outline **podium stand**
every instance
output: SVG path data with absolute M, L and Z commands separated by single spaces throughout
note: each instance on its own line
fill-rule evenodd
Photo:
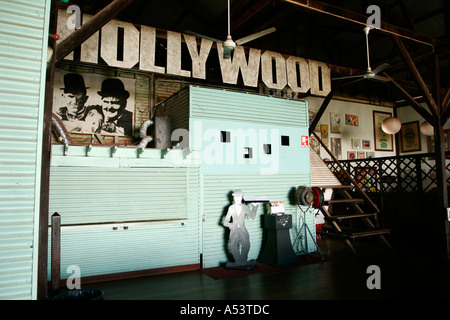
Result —
M 288 266 L 300 264 L 299 258 L 295 254 L 290 238 L 289 231 L 292 227 L 292 215 L 279 215 L 267 214 L 262 216 L 266 237 L 258 261 L 278 267 L 283 266 Z

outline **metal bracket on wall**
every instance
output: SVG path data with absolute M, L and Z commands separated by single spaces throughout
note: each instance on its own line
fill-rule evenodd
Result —
M 115 157 L 114 156 L 117 150 L 117 146 L 112 146 L 114 147 L 111 147 L 110 153 L 111 157 Z
M 86 156 L 89 156 L 89 152 L 90 153 L 92 149 L 92 145 L 88 145 L 87 147 L 86 145 Z
M 165 159 L 166 155 L 169 153 L 170 148 L 165 148 L 167 149 L 161 149 L 161 159 Z
M 64 144 L 63 155 L 66 156 L 69 148 L 69 145 L 68 144 Z

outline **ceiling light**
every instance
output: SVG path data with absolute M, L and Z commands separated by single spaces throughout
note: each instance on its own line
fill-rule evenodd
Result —
M 394 134 L 400 131 L 401 127 L 401 123 L 400 120 L 394 117 L 387 117 L 382 123 L 382 129 L 385 133 L 390 134 Z
M 420 130 L 424 135 L 429 136 L 433 136 L 434 134 L 434 127 L 427 121 L 425 121 L 421 124 L 420 129 Z

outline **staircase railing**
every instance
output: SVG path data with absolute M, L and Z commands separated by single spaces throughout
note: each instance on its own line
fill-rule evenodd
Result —
M 352 183 L 352 187 L 358 187 L 369 193 L 381 193 L 401 192 L 408 193 L 415 192 L 424 193 L 432 191 L 437 185 L 436 170 L 433 157 L 434 153 L 423 153 L 404 156 L 383 157 L 367 159 L 342 160 L 338 163 L 334 161 L 325 162 L 330 169 L 343 184 L 349 184 L 345 174 L 341 174 L 340 170 L 343 170 L 351 175 L 353 179 Z M 450 160 L 446 160 L 446 165 L 447 183 L 450 183 Z M 450 152 L 446 152 L 448 158 L 450 156 Z
M 326 152 L 328 153 L 333 160 L 336 165 L 340 170 L 340 174 L 341 172 L 345 177 L 353 185 L 356 192 L 361 195 L 365 202 L 371 205 L 376 212 L 377 213 L 381 212 L 380 211 L 377 205 L 370 199 L 366 193 L 361 187 L 354 179 L 352 176 L 335 156 L 323 142 L 314 131 L 312 133 L 317 139 Z

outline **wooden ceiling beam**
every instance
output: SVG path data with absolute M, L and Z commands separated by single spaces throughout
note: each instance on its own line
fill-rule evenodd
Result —
M 176 30 L 178 26 L 185 18 L 188 14 L 190 14 L 195 18 L 201 22 L 203 24 L 209 28 L 217 29 L 214 25 L 214 27 L 211 26 L 211 22 L 206 20 L 202 15 L 198 14 L 195 10 L 195 8 L 201 0 L 196 0 L 192 3 L 189 4 L 184 1 L 176 0 L 179 6 L 183 8 L 184 9 L 183 13 L 179 15 L 171 25 L 169 30 Z
M 368 16 L 344 9 L 316 0 L 283 0 L 304 8 L 325 14 L 354 23 L 366 26 L 367 22 Z M 433 39 L 424 36 L 416 32 L 381 21 L 381 28 L 377 30 L 417 42 L 429 46 L 435 45 Z
M 448 120 L 450 116 L 450 105 L 449 107 L 450 99 L 450 89 L 447 89 L 447 90 L 443 98 L 442 107 L 443 112 L 442 115 L 442 123 L 445 125 Z
M 325 98 L 322 104 L 312 122 L 310 125 L 309 130 L 309 135 L 311 135 L 313 133 L 314 129 L 317 125 L 326 109 L 331 101 L 333 96 L 335 92 L 337 87 L 335 86 L 334 86 Z
M 430 123 L 432 124 L 434 123 L 432 114 L 427 111 L 399 84 L 385 72 L 384 71 L 383 75 L 390 79 L 390 80 L 405 97 L 406 99 L 410 104 L 413 109 L 426 120 Z
M 405 18 L 408 22 L 410 26 L 410 28 L 416 32 L 417 32 L 416 22 L 412 18 L 408 12 L 407 7 L 405 2 L 407 1 L 403 0 L 400 0 L 399 3 L 400 8 Z
M 400 50 L 405 63 L 409 68 L 412 73 L 417 84 L 421 90 L 423 94 L 426 99 L 427 104 L 434 116 L 440 116 L 440 108 L 438 107 L 422 77 L 421 76 L 409 54 L 406 49 L 402 41 L 398 36 L 393 36 Z
M 309 134 L 310 136 L 313 132 L 315 127 L 316 127 L 325 111 L 332 99 L 335 93 L 338 88 L 346 86 L 351 85 L 364 80 L 363 78 L 359 79 L 358 79 L 350 81 L 339 81 L 336 85 L 332 86 L 332 88 L 322 103 L 322 104 L 313 120 L 310 125 L 309 130 Z
M 76 48 L 89 38 L 111 20 L 115 17 L 133 2 L 135 0 L 115 0 L 104 8 L 78 29 L 73 32 L 66 38 L 59 43 L 55 51 L 56 62 L 60 61 L 63 59 Z
M 232 19 L 230 28 L 232 33 L 233 32 L 235 31 L 239 28 L 246 22 L 260 11 L 270 4 L 271 4 L 273 0 L 260 0 L 258 1 L 257 1 L 249 8 L 237 18 L 236 19 Z

